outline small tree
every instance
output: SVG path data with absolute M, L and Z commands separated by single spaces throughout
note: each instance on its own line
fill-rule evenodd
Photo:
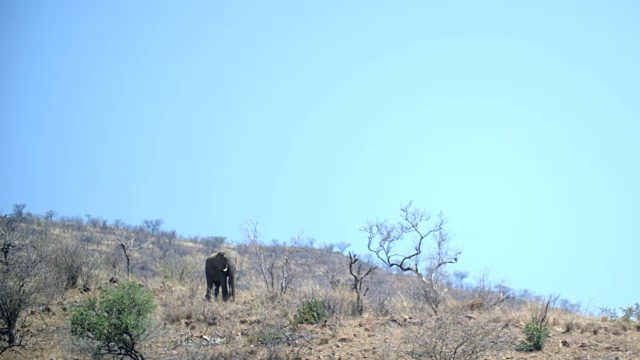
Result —
M 548 320 L 548 312 L 550 308 L 554 307 L 560 295 L 552 296 L 543 301 L 536 301 L 532 304 L 531 313 L 531 321 L 525 325 L 524 331 L 525 338 L 517 347 L 517 351 L 538 351 L 542 350 L 547 339 L 550 334 L 550 326 Z
M 273 296 L 284 295 L 287 291 L 293 280 L 291 265 L 289 259 L 293 253 L 294 248 L 303 242 L 304 236 L 304 231 L 300 230 L 295 236 L 291 238 L 291 246 L 282 246 L 283 252 L 278 252 L 278 247 L 274 246 L 275 253 L 266 253 L 265 248 L 259 240 L 259 235 L 257 222 L 253 221 L 247 221 L 245 225 L 241 227 L 245 238 L 254 252 L 261 275 L 266 286 L 268 295 Z
M 431 215 L 425 210 L 411 208 L 412 204 L 410 201 L 406 206 L 401 207 L 401 220 L 394 224 L 390 224 L 386 221 L 370 221 L 361 230 L 367 233 L 368 239 L 368 248 L 387 266 L 391 268 L 397 268 L 404 272 L 412 272 L 420 279 L 425 298 L 434 313 L 437 313 L 445 288 L 442 280 L 445 266 L 457 262 L 460 253 L 449 249 L 450 238 L 444 228 L 445 220 L 441 212 L 436 221 L 430 224 Z M 406 242 L 412 238 L 414 241 L 412 249 Z M 428 237 L 434 241 L 429 247 Z M 404 246 L 404 249 L 397 249 L 399 245 Z
M 208 253 L 213 253 L 218 251 L 227 240 L 227 238 L 222 236 L 208 236 L 203 238 L 199 241 L 206 247 Z
M 502 282 L 495 284 L 490 280 L 489 270 L 484 270 L 476 279 L 476 285 L 472 292 L 476 297 L 475 301 L 476 301 L 478 307 L 487 310 L 496 306 L 497 306 L 506 301 L 514 298 L 511 289 Z
M 348 247 L 349 248 L 351 245 L 351 244 L 344 242 L 338 242 L 340 243 L 336 243 L 335 246 L 342 255 Z
M 159 234 L 157 244 L 159 249 L 161 253 L 161 259 L 163 260 L 167 258 L 172 251 L 174 251 L 174 242 L 177 238 L 177 234 L 175 230 L 169 231 L 161 231 Z
M 95 355 L 103 355 L 124 356 L 137 360 L 144 360 L 144 355 L 138 349 L 139 343 L 145 339 L 150 322 L 150 317 L 156 307 L 152 295 L 143 290 L 137 282 L 126 282 L 117 287 L 103 287 L 99 301 L 95 298 L 89 298 L 80 306 L 73 310 L 71 317 L 71 331 L 72 335 L 92 342 L 95 346 Z
M 469 273 L 465 271 L 459 271 L 457 270 L 453 272 L 453 276 L 455 277 L 459 289 L 464 289 L 464 280 L 469 277 Z
M 156 236 L 160 231 L 161 227 L 164 223 L 165 222 L 161 219 L 154 219 L 156 220 L 144 219 L 143 224 L 147 230 L 151 233 L 152 236 Z
M 60 241 L 54 249 L 50 260 L 52 271 L 56 272 L 60 277 L 64 279 L 64 283 L 65 289 L 69 289 L 76 288 L 86 268 L 89 256 L 88 251 L 80 242 L 77 238 L 71 241 Z
M 45 285 L 45 280 L 48 275 L 47 264 L 42 261 L 41 250 L 32 243 L 32 237 L 26 234 L 22 217 L 24 205 L 15 205 L 13 214 L 0 217 L 0 250 L 2 254 L 0 261 L 0 322 L 5 328 L 8 340 L 0 342 L 0 354 L 11 347 L 26 345 L 28 339 L 24 337 L 19 337 L 16 333 L 21 317 L 25 321 L 22 316 L 24 311 L 47 293 L 48 289 Z
M 126 262 L 127 279 L 130 279 L 133 266 L 132 261 L 135 256 L 151 242 L 153 238 L 148 236 L 142 232 L 138 231 L 134 232 L 125 230 L 124 228 L 120 228 L 116 223 L 113 233 L 120 248 L 124 255 Z
M 355 313 L 360 316 L 363 315 L 364 309 L 363 298 L 366 294 L 369 288 L 365 288 L 364 293 L 362 290 L 363 284 L 363 280 L 374 271 L 375 267 L 371 266 L 369 268 L 366 272 L 363 273 L 363 268 L 362 263 L 358 264 L 357 268 L 354 273 L 354 266 L 358 260 L 356 254 L 349 252 L 349 260 L 350 258 L 349 267 L 350 273 L 354 279 L 354 290 L 356 293 L 356 304 Z

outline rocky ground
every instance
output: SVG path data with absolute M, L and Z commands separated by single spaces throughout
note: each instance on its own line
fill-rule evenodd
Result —
M 262 302 L 249 296 L 239 296 L 235 303 L 207 303 L 198 299 L 191 303 L 163 302 L 169 300 L 176 301 L 170 294 L 174 289 L 159 287 L 152 290 L 160 301 L 149 338 L 142 347 L 147 359 L 275 359 L 280 358 L 325 359 L 411 359 L 412 341 L 420 331 L 421 322 L 412 315 L 365 316 L 361 317 L 343 316 L 331 318 L 316 325 L 301 325 L 296 328 L 289 326 L 292 314 L 278 312 L 279 305 Z M 543 351 L 528 353 L 516 352 L 513 346 L 502 349 L 497 353 L 487 353 L 485 359 L 640 359 L 640 334 L 635 327 L 602 319 L 594 319 L 558 313 L 550 317 L 552 332 Z M 91 359 L 88 349 L 69 335 L 69 313 L 73 306 L 94 292 L 84 293 L 73 289 L 65 297 L 52 304 L 32 310 L 22 334 L 34 336 L 25 347 L 11 349 L 0 356 L 4 359 Z M 502 311 L 500 320 L 506 324 L 505 335 L 515 341 L 521 337 L 526 315 Z M 171 311 L 165 307 L 175 307 Z

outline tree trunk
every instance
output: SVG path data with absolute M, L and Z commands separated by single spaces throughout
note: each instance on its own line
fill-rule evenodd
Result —
M 362 316 L 364 311 L 363 302 L 362 296 L 361 296 L 360 292 L 357 292 L 357 298 L 356 307 L 356 311 L 359 316 Z
M 9 319 L 8 328 L 8 344 L 10 345 L 14 345 L 15 343 L 16 338 L 15 337 L 15 331 L 17 319 Z

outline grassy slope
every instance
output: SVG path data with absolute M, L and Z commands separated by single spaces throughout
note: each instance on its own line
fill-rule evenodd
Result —
M 208 303 L 204 301 L 205 284 L 203 266 L 208 251 L 202 244 L 176 240 L 171 245 L 157 237 L 136 258 L 133 276 L 152 292 L 158 304 L 150 337 L 142 348 L 150 359 L 282 358 L 403 359 L 422 341 L 431 314 L 421 302 L 414 280 L 411 276 L 390 274 L 379 269 L 366 281 L 369 288 L 365 302 L 365 316 L 357 317 L 351 315 L 356 296 L 351 289 L 353 281 L 348 272 L 348 258 L 340 254 L 309 248 L 289 248 L 288 258 L 291 262 L 292 282 L 286 294 L 276 297 L 268 297 L 264 281 L 251 248 L 244 246 L 234 248 L 241 256 L 236 302 L 222 303 Z M 21 334 L 37 334 L 26 347 L 11 349 L 0 357 L 8 359 L 89 359 L 91 354 L 69 335 L 69 314 L 72 307 L 90 296 L 98 296 L 100 287 L 107 286 L 110 277 L 124 278 L 121 259 L 114 241 L 111 229 L 85 226 L 64 226 L 60 223 L 49 223 L 48 240 L 53 248 L 61 243 L 77 244 L 90 251 L 86 260 L 89 292 L 73 289 L 60 293 L 57 297 L 29 310 L 27 325 L 19 330 Z M 522 329 L 529 318 L 529 307 L 520 302 L 484 312 L 467 310 L 463 301 L 449 299 L 448 305 L 470 316 L 465 321 L 499 325 L 510 342 L 507 347 L 487 357 L 498 359 L 640 359 L 640 332 L 629 325 L 552 310 L 550 318 L 552 327 L 551 336 L 544 351 L 535 353 L 518 353 L 512 350 L 522 335 Z M 309 295 L 323 299 L 334 316 L 316 325 L 292 326 L 296 310 Z M 266 247 L 267 264 L 274 260 L 274 269 L 280 270 L 286 249 L 281 247 Z M 472 294 L 451 291 L 460 299 L 469 298 Z M 37 233 L 44 225 L 31 224 Z

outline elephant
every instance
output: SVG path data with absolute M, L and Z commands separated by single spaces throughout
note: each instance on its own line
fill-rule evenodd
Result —
M 224 301 L 229 301 L 229 294 L 234 301 L 235 299 L 235 282 L 237 269 L 235 261 L 230 253 L 226 251 L 219 251 L 208 256 L 205 263 L 205 270 L 207 283 L 206 298 L 209 302 L 211 299 L 211 290 L 215 284 L 214 299 L 217 299 L 221 285 L 222 287 L 222 296 Z

